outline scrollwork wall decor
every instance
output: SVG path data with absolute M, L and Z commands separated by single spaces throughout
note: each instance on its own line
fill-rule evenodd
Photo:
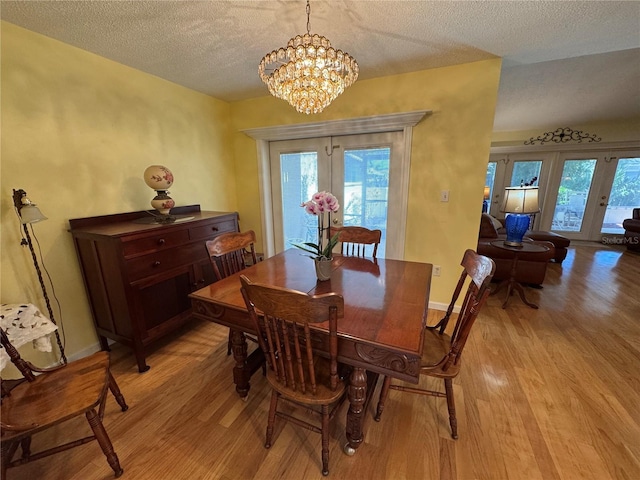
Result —
M 599 142 L 603 139 L 594 134 L 586 133 L 580 130 L 574 130 L 569 127 L 555 129 L 555 131 L 547 132 L 535 138 L 531 137 L 529 140 L 524 142 L 525 145 L 533 145 L 537 142 L 540 142 L 540 145 L 551 142 L 558 143 L 566 143 L 571 141 L 579 143 L 585 142 L 590 143 Z

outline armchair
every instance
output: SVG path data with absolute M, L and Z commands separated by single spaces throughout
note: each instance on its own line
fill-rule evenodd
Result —
M 640 252 L 640 208 L 634 208 L 632 212 L 632 219 L 625 219 L 623 222 L 623 226 L 625 230 L 624 236 L 626 245 L 628 250 Z

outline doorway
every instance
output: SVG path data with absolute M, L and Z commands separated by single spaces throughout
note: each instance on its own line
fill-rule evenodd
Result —
M 378 253 L 381 258 L 401 258 L 403 253 L 404 236 L 401 224 L 405 216 L 402 199 L 407 193 L 402 181 L 404 165 L 403 132 L 386 132 L 382 133 L 302 139 L 270 142 L 269 153 L 275 244 L 276 253 L 305 242 L 317 242 L 317 218 L 306 213 L 300 205 L 308 200 L 317 191 L 330 191 L 337 197 L 341 207 L 332 217 L 333 225 L 355 225 L 383 231 Z

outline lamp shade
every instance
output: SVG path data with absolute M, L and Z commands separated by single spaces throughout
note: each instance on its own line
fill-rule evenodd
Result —
M 20 210 L 20 219 L 22 224 L 29 224 L 36 223 L 40 221 L 47 220 L 47 217 L 42 214 L 38 207 L 32 204 L 28 204 L 23 206 Z
M 490 197 L 490 190 L 491 190 L 489 186 L 485 186 L 484 189 L 483 198 L 484 200 L 488 200 Z
M 506 187 L 505 190 L 504 199 L 501 211 L 507 213 L 512 213 L 531 214 L 540 212 L 538 198 L 538 187 L 525 186 L 523 187 Z

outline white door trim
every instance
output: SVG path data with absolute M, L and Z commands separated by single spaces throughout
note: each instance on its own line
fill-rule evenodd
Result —
M 430 109 L 412 112 L 383 115 L 313 123 L 275 126 L 241 130 L 248 136 L 256 140 L 259 184 L 259 192 L 261 204 L 261 214 L 263 238 L 263 250 L 267 258 L 273 256 L 275 252 L 274 230 L 269 159 L 269 145 L 270 141 L 354 134 L 373 133 L 404 130 L 404 148 L 406 159 L 410 158 L 412 130 L 425 116 L 431 114 Z M 403 183 L 408 184 L 409 172 L 407 168 L 403 175 Z M 404 199 L 403 207 L 406 211 L 407 199 Z M 404 231 L 406 219 L 403 219 L 402 231 Z

